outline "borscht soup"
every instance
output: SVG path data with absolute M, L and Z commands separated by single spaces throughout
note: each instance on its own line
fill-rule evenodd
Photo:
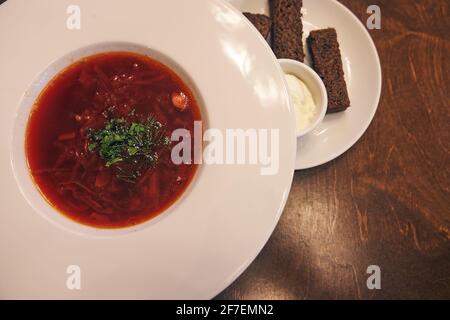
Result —
M 175 72 L 163 64 L 147 56 L 129 52 L 109 52 L 86 57 L 72 64 L 53 78 L 37 99 L 29 117 L 26 131 L 25 148 L 30 173 L 39 191 L 51 206 L 64 215 L 80 223 L 99 228 L 120 228 L 132 226 L 147 221 L 167 209 L 180 197 L 192 180 L 197 168 L 196 164 L 174 164 L 171 158 L 171 150 L 175 142 L 170 141 L 173 130 L 182 128 L 190 131 L 193 140 L 194 134 L 194 121 L 201 121 L 201 113 L 195 97 L 190 89 Z

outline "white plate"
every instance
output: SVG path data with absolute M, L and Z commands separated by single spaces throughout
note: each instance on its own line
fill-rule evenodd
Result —
M 295 154 L 295 126 L 281 69 L 264 41 L 230 4 L 216 0 L 181 1 L 177 0 L 128 1 L 76 0 L 81 10 L 81 30 L 66 29 L 67 7 L 75 2 L 68 0 L 44 0 L 36 1 L 14 0 L 0 6 L 0 135 L 4 138 L 0 146 L 1 206 L 0 223 L 0 298 L 58 298 L 89 299 L 94 298 L 181 299 L 212 298 L 232 282 L 254 259 L 270 236 L 283 210 L 293 177 Z M 258 165 L 202 166 L 188 193 L 175 205 L 146 226 L 135 232 L 101 237 L 67 231 L 57 223 L 51 223 L 33 210 L 21 194 L 11 166 L 11 152 L 22 146 L 12 146 L 12 134 L 17 132 L 16 114 L 20 114 L 19 105 L 27 102 L 35 92 L 27 89 L 50 64 L 64 56 L 87 46 L 106 42 L 133 43 L 149 47 L 177 63 L 171 67 L 181 69 L 190 77 L 200 97 L 209 128 L 253 128 L 280 129 L 279 173 L 272 176 L 262 176 Z M 67 290 L 68 265 L 78 265 L 81 269 L 81 290 Z
M 325 116 L 324 122 L 308 135 L 298 139 L 296 166 L 296 170 L 311 168 L 328 162 L 338 157 L 354 145 L 362 136 L 370 124 L 375 114 L 380 99 L 382 80 L 380 62 L 376 48 L 370 36 L 365 27 L 352 12 L 335 0 L 304 0 L 303 14 L 304 38 L 308 36 L 310 31 L 323 28 L 332 27 L 337 30 L 342 56 L 347 84 L 352 107 L 345 112 Z M 269 9 L 267 0 L 228 0 L 241 11 L 268 14 Z M 305 63 L 311 65 L 309 55 Z

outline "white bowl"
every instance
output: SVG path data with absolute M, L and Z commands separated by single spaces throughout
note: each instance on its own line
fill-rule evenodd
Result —
M 242 15 L 228 3 L 217 0 L 180 1 L 176 0 L 129 1 L 110 1 L 106 10 L 104 0 L 77 0 L 82 15 L 81 30 L 67 30 L 65 23 L 65 5 L 53 0 L 35 1 L 8 1 L 0 7 L 0 135 L 4 138 L 0 144 L 1 207 L 0 222 L 0 299 L 211 299 L 240 275 L 258 254 L 272 233 L 284 208 L 292 182 L 296 148 L 295 125 L 281 68 L 266 42 Z M 165 212 L 146 224 L 128 231 L 88 230 L 53 211 L 38 193 L 29 176 L 23 149 L 27 116 L 36 97 L 49 78 L 74 59 L 105 50 L 126 50 L 150 55 L 175 70 L 197 94 L 205 122 L 205 129 L 217 129 L 224 133 L 228 129 L 256 130 L 263 133 L 275 132 L 279 139 L 278 173 L 271 176 L 261 175 L 261 165 L 201 165 L 196 177 L 182 198 Z M 71 290 L 66 286 L 71 264 L 81 269 L 81 290 Z
M 285 74 L 289 74 L 295 76 L 301 80 L 310 90 L 317 108 L 317 110 L 311 122 L 307 127 L 302 129 L 296 128 L 296 133 L 297 137 L 304 136 L 316 128 L 323 120 L 326 114 L 328 102 L 327 91 L 321 79 L 315 71 L 305 64 L 291 59 L 278 59 L 279 62 Z

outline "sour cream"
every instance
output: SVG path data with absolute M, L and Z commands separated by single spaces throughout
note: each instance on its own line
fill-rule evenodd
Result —
M 317 111 L 317 107 L 315 103 L 311 92 L 307 85 L 297 77 L 290 74 L 285 75 L 291 99 L 295 109 L 296 119 L 296 126 L 298 131 L 303 130 L 309 126 L 313 120 L 315 116 Z

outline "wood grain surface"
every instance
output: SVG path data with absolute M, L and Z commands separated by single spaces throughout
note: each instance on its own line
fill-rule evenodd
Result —
M 450 196 L 449 192 L 450 146 L 449 126 L 450 94 L 450 21 L 448 0 L 341 0 L 365 23 L 368 17 L 367 6 L 375 4 L 381 7 L 382 30 L 370 31 L 379 51 L 383 73 L 383 91 L 379 109 L 371 126 L 361 140 L 346 154 L 325 166 L 296 173 L 288 203 L 279 224 L 267 245 L 246 272 L 217 298 L 226 299 L 450 299 Z M 378 265 L 381 269 L 381 290 L 368 290 L 366 269 L 370 265 Z

